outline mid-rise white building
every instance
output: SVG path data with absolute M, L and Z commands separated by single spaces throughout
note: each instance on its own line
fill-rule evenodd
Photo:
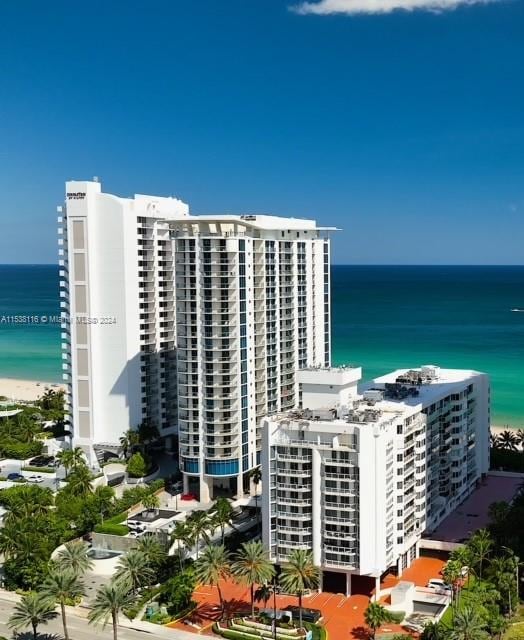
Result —
M 326 590 L 352 592 L 352 583 L 375 582 L 378 589 L 383 573 L 393 567 L 400 573 L 418 555 L 418 544 L 424 531 L 433 529 L 472 492 L 480 478 L 489 469 L 489 379 L 479 372 L 424 367 L 416 370 L 401 370 L 375 380 L 356 391 L 361 369 L 334 369 L 296 372 L 302 395 L 300 409 L 263 419 L 263 537 L 274 562 L 284 562 L 294 548 L 311 549 L 315 563 L 322 568 L 323 585 Z
M 121 434 L 145 421 L 155 425 L 170 447 L 174 436 L 178 436 L 185 491 L 195 493 L 206 503 L 219 491 L 238 495 L 249 488 L 249 471 L 259 464 L 261 441 L 260 423 L 262 416 L 290 409 L 299 402 L 295 371 L 308 366 L 330 366 L 330 249 L 327 229 L 317 227 L 315 221 L 260 215 L 190 216 L 187 205 L 174 198 L 141 196 L 126 199 L 103 193 L 99 182 L 67 182 L 65 206 L 59 217 L 62 311 L 71 320 L 63 325 L 63 368 L 70 390 L 70 416 L 75 444 L 83 447 L 91 458 L 106 450 L 116 450 Z

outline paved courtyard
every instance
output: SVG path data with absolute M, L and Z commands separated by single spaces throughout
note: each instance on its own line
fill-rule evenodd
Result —
M 364 640 L 368 632 L 364 620 L 364 612 L 370 600 L 368 596 L 358 595 L 347 597 L 342 595 L 322 592 L 303 599 L 303 607 L 320 609 L 330 639 Z M 215 587 L 202 586 L 194 592 L 194 600 L 199 603 L 197 610 L 185 621 L 171 623 L 170 627 L 197 633 L 205 632 L 210 633 L 213 622 L 219 619 L 220 612 L 218 592 Z M 440 571 L 444 565 L 443 561 L 431 558 L 420 558 L 403 574 L 402 579 L 413 581 L 418 586 L 425 586 L 430 578 L 440 577 Z M 240 611 L 249 611 L 250 607 L 249 589 L 231 582 L 224 582 L 220 585 L 226 604 L 226 615 L 231 616 Z M 289 605 L 297 605 L 297 598 L 289 596 L 277 596 L 277 608 L 281 609 Z M 397 624 L 387 624 L 380 629 L 381 633 L 395 633 L 406 632 Z M 398 579 L 392 579 L 382 586 L 386 588 L 394 586 Z M 267 604 L 267 608 L 271 608 L 273 604 L 272 598 Z M 256 603 L 258 607 L 265 608 L 263 603 Z

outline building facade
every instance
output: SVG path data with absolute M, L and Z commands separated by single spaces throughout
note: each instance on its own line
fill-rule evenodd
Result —
M 294 548 L 311 548 L 315 564 L 322 568 L 323 589 L 351 594 L 353 582 L 380 585 L 380 577 L 393 566 L 400 574 L 418 554 L 418 543 L 424 531 L 433 529 L 472 492 L 480 478 L 489 469 L 489 381 L 486 375 L 477 372 L 424 367 L 420 369 L 398 371 L 357 389 L 360 369 L 300 371 L 297 376 L 301 389 L 301 409 L 263 419 L 264 440 L 262 465 L 264 490 L 262 498 L 263 537 L 274 562 L 284 562 Z
M 205 503 L 219 493 L 240 494 L 249 488 L 249 471 L 259 464 L 261 443 L 260 418 L 294 407 L 299 399 L 295 371 L 308 366 L 330 366 L 330 248 L 327 230 L 317 227 L 314 221 L 259 215 L 190 216 L 188 206 L 176 199 L 145 196 L 122 198 L 103 193 L 98 182 L 67 182 L 65 206 L 59 218 L 59 240 L 63 330 L 63 368 L 69 387 L 70 416 L 75 444 L 83 447 L 90 458 L 117 449 L 122 433 L 145 422 L 155 425 L 170 449 L 178 438 L 185 491 L 197 494 Z

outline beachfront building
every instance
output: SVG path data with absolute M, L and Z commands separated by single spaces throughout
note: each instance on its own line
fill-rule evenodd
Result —
M 462 370 L 446 370 L 429 366 L 418 369 L 397 371 L 356 388 L 361 372 L 356 368 L 298 371 L 300 402 L 299 409 L 263 418 L 263 491 L 262 499 L 263 537 L 274 562 L 284 562 L 295 548 L 311 549 L 315 563 L 321 569 L 324 590 L 349 593 L 355 590 L 379 588 L 381 575 L 392 568 L 400 573 L 418 556 L 418 544 L 424 532 L 433 529 L 473 491 L 480 478 L 489 469 L 489 379 L 485 374 Z
M 249 471 L 259 464 L 262 417 L 291 409 L 299 402 L 295 371 L 307 366 L 330 366 L 330 252 L 328 229 L 317 227 L 315 221 L 260 215 L 190 216 L 187 205 L 176 199 L 141 196 L 122 198 L 103 193 L 98 182 L 67 182 L 65 207 L 60 216 L 62 306 L 71 321 L 63 324 L 64 375 L 70 387 L 70 412 L 75 444 L 82 446 L 91 457 L 117 448 L 121 434 L 145 421 L 155 425 L 170 449 L 177 435 L 185 491 L 197 494 L 205 503 L 220 493 L 237 495 L 249 488 Z

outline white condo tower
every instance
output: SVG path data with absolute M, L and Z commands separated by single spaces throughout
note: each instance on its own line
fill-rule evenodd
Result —
M 68 320 L 63 323 L 63 369 L 69 388 L 69 411 L 75 445 L 82 446 L 92 461 L 107 451 L 117 451 L 121 434 L 147 420 L 157 426 L 169 450 L 174 447 L 174 436 L 178 436 L 185 491 L 196 493 L 205 503 L 222 491 L 236 496 L 249 489 L 249 471 L 259 464 L 261 444 L 260 418 L 292 408 L 299 402 L 295 371 L 303 367 L 330 366 L 330 262 L 328 229 L 317 227 L 314 221 L 259 215 L 190 216 L 188 206 L 175 198 L 136 195 L 127 199 L 103 193 L 99 182 L 70 181 L 66 185 L 66 204 L 59 218 L 59 241 L 62 311 Z

